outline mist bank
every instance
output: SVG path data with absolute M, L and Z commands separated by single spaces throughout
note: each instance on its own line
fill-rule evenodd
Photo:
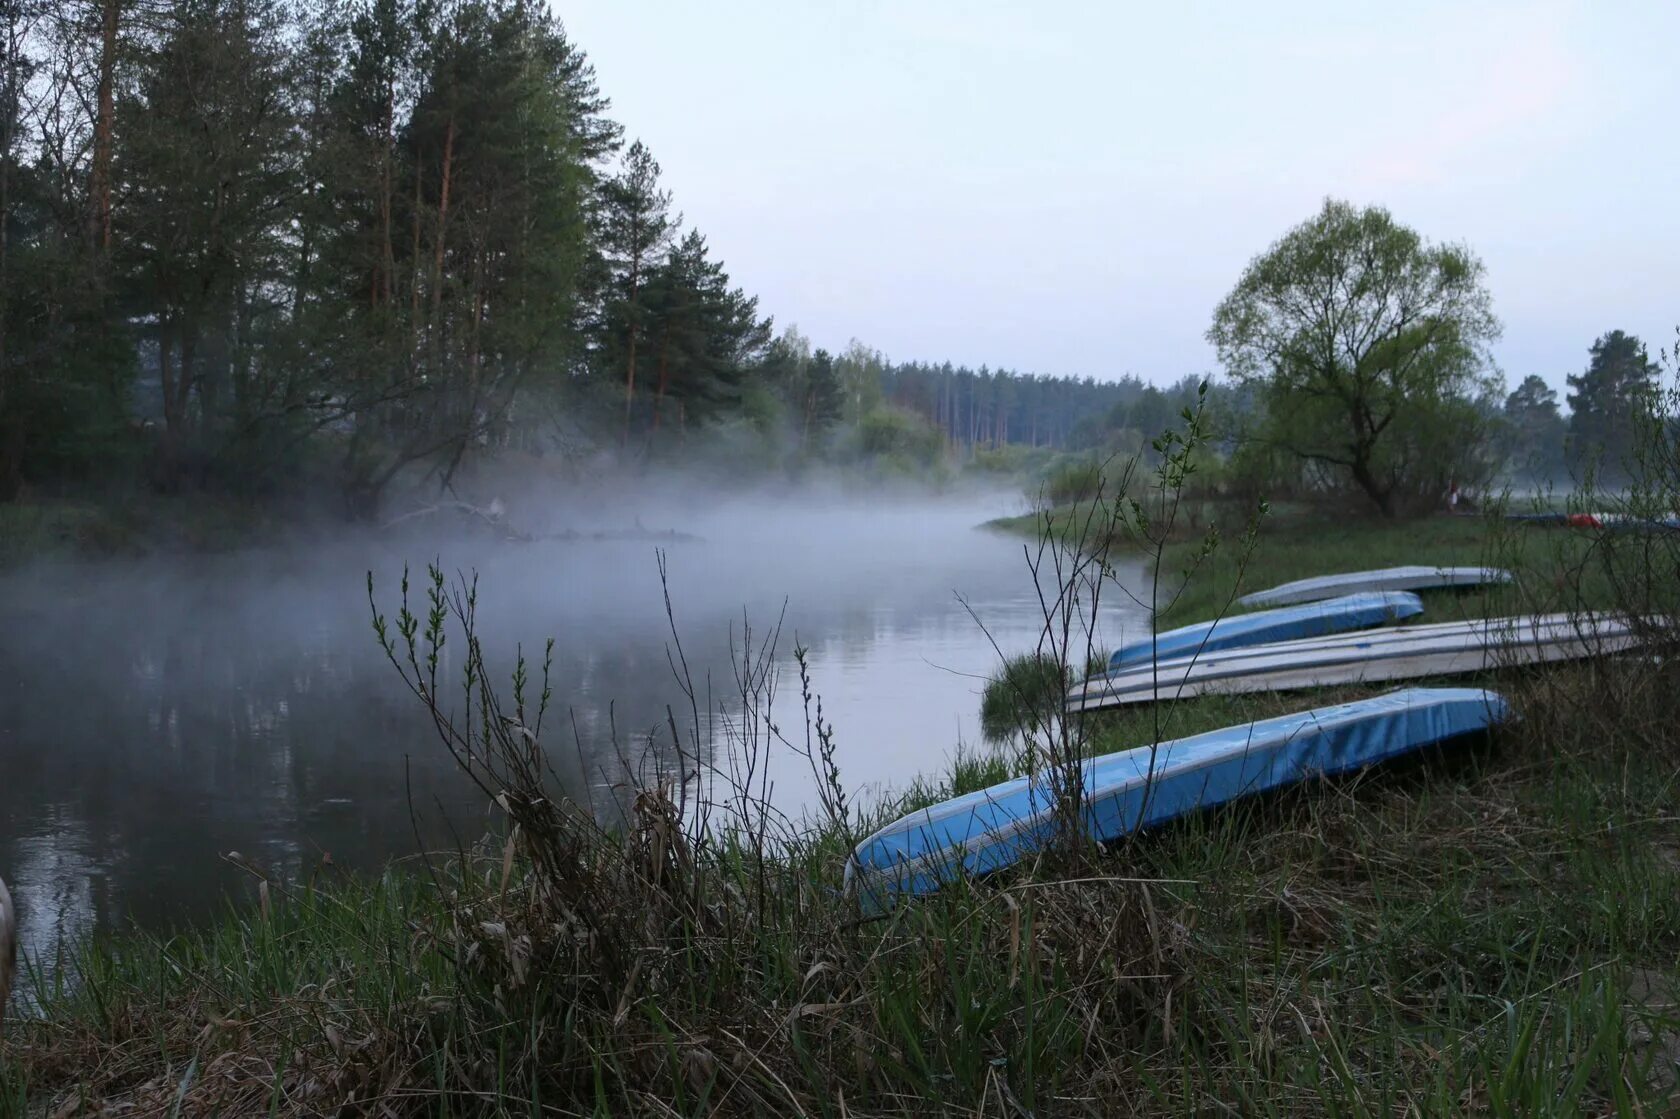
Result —
M 386 530 L 365 525 L 223 550 L 29 564 L 0 576 L 0 825 L 0 864 L 25 906 L 24 940 L 32 956 L 132 922 L 151 929 L 210 917 L 225 895 L 251 885 L 221 857 L 236 850 L 285 880 L 307 880 L 325 865 L 374 872 L 421 849 L 453 849 L 485 832 L 485 808 L 376 644 L 372 612 L 396 616 L 406 573 L 412 607 L 424 617 L 427 566 L 435 564 L 452 586 L 477 584 L 476 629 L 497 688 L 506 691 L 517 655 L 526 656 L 534 698 L 545 655 L 552 655 L 550 716 L 542 735 L 565 793 L 610 818 L 622 807 L 626 772 L 676 774 L 670 722 L 712 724 L 734 701 L 740 653 L 750 644 L 775 674 L 774 719 L 798 742 L 804 714 L 794 650 L 804 648 L 848 787 L 863 801 L 943 769 L 963 743 L 978 741 L 979 693 L 999 654 L 1033 647 L 1042 622 L 1032 579 L 1018 542 L 978 528 L 1010 495 L 797 489 L 781 496 L 746 489 L 727 494 L 671 477 L 655 492 L 600 488 L 612 501 L 501 489 L 506 520 L 523 524 L 531 538 L 513 540 L 476 518 L 417 517 Z M 810 763 L 779 744 L 765 769 L 776 809 L 796 818 L 813 803 Z M 463 647 L 454 639 L 442 651 L 440 689 L 458 699 Z M 690 701 L 675 669 L 685 663 L 697 697 Z M 1115 617 L 1115 640 L 1135 623 Z
M 377 548 L 382 540 L 408 545 L 458 537 L 521 541 L 641 536 L 651 541 L 696 531 L 688 525 L 707 516 L 731 517 L 742 508 L 826 507 L 883 503 L 971 509 L 979 520 L 1025 509 L 1027 488 L 1017 472 L 981 469 L 929 473 L 880 471 L 815 462 L 793 470 L 763 471 L 726 459 L 626 465 L 613 459 L 503 454 L 468 463 L 447 486 L 419 474 L 394 486 L 376 513 L 348 516 L 339 495 L 328 488 L 297 485 L 282 494 L 252 495 L 208 488 L 165 492 L 131 476 L 39 490 L 16 502 L 0 502 L 0 572 L 39 563 L 197 554 L 229 554 L 256 549 L 331 546 L 342 540 Z

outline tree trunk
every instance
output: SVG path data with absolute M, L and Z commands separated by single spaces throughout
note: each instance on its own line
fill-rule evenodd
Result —
M 92 233 L 102 255 L 110 253 L 112 238 L 112 164 L 114 144 L 114 76 L 121 0 L 101 0 L 100 55 L 98 65 L 97 103 L 92 158 L 90 193 Z
M 440 192 L 437 216 L 437 243 L 435 247 L 433 267 L 429 332 L 435 357 L 442 340 L 438 335 L 441 313 L 442 279 L 446 248 L 446 235 L 455 133 L 455 123 L 452 115 L 446 125 L 445 141 L 441 170 Z
M 418 350 L 418 333 L 420 329 L 420 304 L 421 232 L 423 203 L 421 160 L 416 156 L 413 206 L 412 211 L 412 234 L 410 312 L 410 346 Z
M 166 434 L 170 432 L 174 426 L 173 403 L 175 389 L 175 377 L 172 367 L 173 350 L 170 324 L 166 321 L 160 322 L 157 340 L 159 371 L 164 418 L 164 426 Z
M 631 424 L 635 382 L 637 344 L 636 303 L 639 287 L 640 246 L 637 242 L 640 228 L 632 229 L 632 255 L 630 264 L 628 296 L 626 307 L 627 319 L 627 353 L 624 427 L 620 446 L 627 446 Z
M 483 286 L 484 251 L 480 250 L 473 253 L 473 267 L 471 275 L 471 308 L 469 326 L 468 360 L 467 365 L 469 406 L 475 413 L 481 378 L 480 360 L 481 346 L 480 336 L 485 302 Z M 469 425 L 475 420 L 476 416 L 469 416 Z
M 669 328 L 662 333 L 658 363 L 658 377 L 655 406 L 652 424 L 653 432 L 658 433 L 663 409 L 663 402 L 668 388 L 669 372 L 668 354 L 669 336 Z
M 21 412 L 15 408 L 0 418 L 0 502 L 9 502 L 17 499 L 23 488 L 22 467 L 26 446 L 26 432 Z
M 394 129 L 395 97 L 394 86 L 388 86 L 381 141 L 380 180 L 381 261 L 374 294 L 375 303 L 389 303 L 393 297 L 395 263 L 393 237 L 393 213 L 394 191 L 392 160 L 392 151 L 395 141 Z
M 1369 452 L 1358 455 L 1350 468 L 1350 472 L 1355 481 L 1373 502 L 1384 517 L 1391 518 L 1395 515 L 1392 498 L 1392 488 L 1383 488 L 1370 470 Z
M 8 25 L 6 42 L 4 107 L 7 114 L 0 136 L 0 417 L 13 418 L 7 429 L 15 425 L 20 410 L 15 404 L 8 407 L 9 386 L 11 377 L 8 361 L 7 323 L 10 317 L 9 303 L 12 293 L 9 282 L 10 168 L 15 122 L 13 107 L 16 103 L 17 82 L 16 63 L 11 54 L 15 29 Z M 0 501 L 10 500 L 15 497 L 20 484 L 21 460 L 21 431 L 15 445 L 10 430 L 0 431 Z

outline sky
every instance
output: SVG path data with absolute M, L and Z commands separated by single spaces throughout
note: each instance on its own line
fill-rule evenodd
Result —
M 1161 384 L 1219 368 L 1204 337 L 1213 308 L 1252 258 L 1331 197 L 1384 206 L 1430 240 L 1467 243 L 1482 259 L 1504 332 L 1493 357 L 1511 385 L 1536 372 L 1560 389 L 1598 335 L 1619 327 L 1657 348 L 1673 346 L 1680 321 L 1680 3 L 1607 0 L 1591 3 L 1089 3 L 967 0 L 554 0 L 570 36 L 590 56 L 615 118 L 652 150 L 684 216 L 774 320 L 836 350 L 855 338 L 897 360 L 932 360 L 1104 378 L 1130 373 Z

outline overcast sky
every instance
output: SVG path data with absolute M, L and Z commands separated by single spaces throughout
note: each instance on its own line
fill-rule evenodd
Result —
M 893 356 L 1105 377 L 1131 372 L 1158 383 L 1215 368 L 1204 334 L 1212 309 L 1250 258 L 1330 196 L 1383 205 L 1431 239 L 1465 241 L 1484 259 L 1504 335 L 1495 356 L 1510 383 L 1536 371 L 1559 387 L 1597 335 L 1615 327 L 1638 333 L 1655 349 L 1674 343 L 1680 300 L 1680 1 L 1541 4 L 959 2 L 955 0 L 555 0 L 572 38 L 591 56 L 616 118 L 655 152 L 678 206 L 766 312 L 833 349 L 855 337 Z

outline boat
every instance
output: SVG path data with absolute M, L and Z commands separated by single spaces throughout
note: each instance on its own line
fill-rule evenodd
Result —
M 1085 711 L 1213 693 L 1236 693 L 1282 690 L 1468 674 L 1501 667 L 1580 658 L 1624 651 L 1638 644 L 1641 636 L 1627 619 L 1603 615 L 1547 614 L 1417 625 L 1257 645 L 1156 662 L 1089 680 L 1073 688 L 1068 695 L 1069 710 Z
M 1212 621 L 1177 628 L 1116 648 L 1107 663 L 1110 674 L 1131 665 L 1245 646 L 1374 627 L 1423 613 L 1424 606 L 1416 594 L 1402 591 L 1383 591 L 1354 594 L 1312 603 L 1245 614 L 1231 615 Z
M 1352 771 L 1434 744 L 1486 730 L 1506 718 L 1509 706 L 1498 693 L 1472 688 L 1407 688 L 1371 698 L 1220 729 L 1151 746 L 1142 746 L 1092 759 L 1084 765 L 1082 819 L 1089 837 L 1104 843 L 1200 809 L 1319 777 Z M 882 911 L 903 896 L 926 894 L 955 879 L 999 870 L 1044 847 L 1057 836 L 1057 815 L 1047 781 L 1043 776 L 1012 780 L 920 810 L 885 826 L 859 843 L 846 862 L 845 883 L 868 911 Z
M 1242 596 L 1236 601 L 1243 607 L 1279 606 L 1323 600 L 1357 592 L 1459 588 L 1510 582 L 1512 578 L 1509 572 L 1498 568 L 1469 566 L 1445 567 L 1414 565 L 1306 578 Z
M 1530 524 L 1560 525 L 1569 527 L 1618 531 L 1642 531 L 1655 532 L 1680 530 L 1680 516 L 1673 515 L 1651 516 L 1622 512 L 1583 512 L 1563 513 L 1544 513 L 1507 514 L 1507 520 Z

